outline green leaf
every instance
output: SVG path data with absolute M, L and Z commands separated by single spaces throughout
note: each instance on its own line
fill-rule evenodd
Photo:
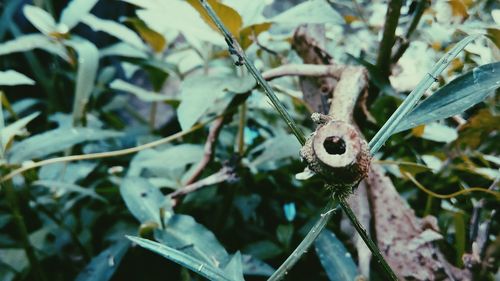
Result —
M 30 122 L 40 114 L 39 112 L 36 112 L 17 121 L 1 129 L 0 130 L 0 144 L 3 149 L 3 151 L 6 151 L 7 145 L 12 141 L 15 136 L 21 134 L 23 129 L 24 129 L 29 122 Z
M 36 83 L 32 79 L 23 74 L 13 70 L 9 70 L 5 71 L 0 71 L 0 85 L 5 86 L 26 85 L 33 85 Z
M 261 240 L 263 241 L 259 241 L 246 245 L 243 251 L 244 253 L 263 260 L 273 258 L 283 253 L 283 252 L 282 248 L 275 244 L 275 243 L 268 240 Z
M 223 269 L 227 277 L 228 277 L 232 280 L 237 281 L 244 281 L 243 273 L 242 258 L 242 257 L 239 251 L 234 254 L 226 265 Z
M 99 162 L 79 161 L 78 162 L 62 163 L 56 163 L 42 166 L 38 172 L 38 177 L 40 180 L 57 181 L 68 183 L 74 183 L 80 180 L 85 178 L 95 169 Z
M 27 257 L 25 253 L 24 249 L 10 248 L 12 249 L 0 249 L 0 256 L 2 257 L 1 262 L 9 266 L 17 272 L 20 273 L 29 266 L 28 258 Z
M 420 81 L 416 87 L 408 96 L 382 127 L 370 141 L 369 145 L 371 154 L 375 154 L 380 148 L 395 131 L 403 119 L 408 113 L 418 102 L 425 92 L 435 81 L 435 77 L 438 77 L 451 62 L 467 45 L 479 36 L 474 35 L 472 36 L 467 36 L 459 42 L 436 63 L 428 74 Z
M 118 56 L 134 58 L 140 58 L 144 59 L 148 58 L 148 56 L 145 52 L 133 47 L 129 44 L 123 42 L 119 42 L 108 47 L 104 48 L 100 51 L 100 55 L 101 57 L 112 56 Z
M 324 229 L 315 241 L 315 249 L 321 263 L 330 281 L 334 281 L 355 280 L 358 275 L 357 268 L 350 254 L 339 239 L 332 232 Z
M 233 281 L 232 279 L 226 276 L 224 272 L 220 269 L 216 268 L 211 265 L 199 260 L 180 251 L 162 244 L 149 240 L 137 237 L 127 236 L 128 239 L 142 247 L 154 252 L 172 261 L 193 271 L 210 280 L 214 280 Z
M 115 90 L 122 91 L 130 93 L 134 95 L 141 100 L 147 102 L 163 101 L 176 104 L 177 100 L 165 95 L 160 94 L 150 91 L 145 90 L 137 86 L 120 79 L 116 79 L 110 83 L 110 88 Z
M 398 126 L 395 132 L 399 132 L 423 124 L 427 124 L 433 121 L 446 118 L 463 112 L 472 106 L 482 101 L 496 89 L 500 87 L 500 62 L 496 62 L 477 67 L 470 71 L 460 76 L 441 88 L 429 97 L 419 104 L 409 113 L 405 117 Z
M 274 273 L 275 269 L 266 263 L 261 260 L 254 257 L 250 255 L 242 255 L 243 271 L 245 275 L 262 276 L 270 276 Z
M 134 217 L 142 223 L 151 222 L 155 223 L 159 226 L 162 225 L 160 212 L 164 212 L 168 213 L 172 211 L 172 204 L 171 200 L 164 196 L 159 189 L 152 185 L 147 179 L 136 177 L 125 177 L 120 184 L 120 193 L 127 207 Z
M 90 262 L 80 273 L 76 278 L 76 281 L 91 281 L 95 280 L 104 281 L 110 280 L 116 270 L 120 264 L 124 256 L 130 247 L 130 242 L 123 240 L 112 245 L 98 255 L 92 258 Z
M 183 248 L 182 252 L 183 252 L 205 263 L 217 268 L 229 260 L 229 255 L 219 242 L 213 233 L 204 226 L 196 222 L 193 217 L 186 215 L 174 214 L 165 224 L 165 229 L 159 230 L 155 233 L 155 238 L 167 246 L 178 249 Z
M 73 121 L 75 125 L 80 122 L 84 115 L 86 105 L 94 88 L 95 80 L 99 63 L 99 52 L 96 46 L 92 43 L 84 39 L 77 38 L 64 42 L 68 45 L 75 49 L 78 55 L 78 68 L 75 89 L 75 96 L 73 106 Z
M 27 35 L 23 35 L 12 40 L 0 44 L 0 56 L 17 52 L 22 52 L 29 51 L 35 49 L 41 49 L 48 52 L 59 56 L 68 62 L 70 60 L 63 45 L 57 42 L 42 34 L 29 34 Z
M 114 21 L 102 19 L 95 16 L 91 14 L 86 14 L 82 19 L 82 23 L 86 24 L 95 31 L 101 31 L 106 33 L 119 39 L 123 42 L 125 42 L 136 48 L 140 50 L 146 51 L 147 49 L 140 37 L 134 32 L 125 26 L 121 24 Z
M 429 140 L 438 142 L 449 143 L 457 139 L 458 135 L 456 129 L 441 124 L 435 123 L 430 123 L 432 124 L 425 125 L 424 130 L 422 135 L 420 135 L 421 138 Z
M 262 153 L 252 160 L 250 164 L 252 168 L 264 170 L 270 170 L 275 169 L 277 165 L 283 165 L 282 161 L 278 161 L 287 158 L 292 158 L 299 159 L 299 155 L 300 145 L 297 141 L 294 135 L 290 134 L 281 134 L 277 136 L 269 139 L 268 139 L 258 146 L 253 149 L 250 153 L 250 155 L 260 151 L 264 151 Z
M 58 23 L 62 26 L 58 29 L 65 30 L 63 29 L 70 30 L 78 24 L 82 18 L 90 12 L 94 6 L 99 0 L 72 0 L 61 13 L 60 23 Z
M 187 78 L 182 82 L 181 89 L 181 102 L 177 110 L 179 120 L 182 130 L 186 130 L 192 127 L 201 116 L 213 105 L 216 100 L 224 95 L 225 91 L 228 91 L 236 93 L 244 93 L 252 89 L 255 85 L 255 80 L 250 76 L 238 77 L 231 75 L 230 76 L 224 75 L 225 76 L 220 75 L 216 76 L 192 76 Z
M 26 160 L 31 160 L 43 157 L 50 154 L 62 151 L 77 144 L 89 141 L 103 140 L 104 139 L 118 137 L 122 135 L 121 133 L 109 130 L 104 130 L 92 128 L 74 128 L 64 127 L 42 133 L 34 136 L 15 144 L 9 152 L 8 157 L 10 163 L 20 163 Z
M 345 22 L 342 16 L 338 12 L 334 10 L 326 0 L 310 0 L 297 5 L 270 19 L 270 21 L 282 24 L 289 24 L 298 25 L 306 23 L 309 24 L 320 24 L 325 23 L 342 24 Z
M 63 195 L 67 193 L 77 193 L 84 196 L 88 196 L 101 201 L 108 202 L 103 197 L 98 195 L 93 189 L 87 188 L 71 183 L 64 182 L 60 181 L 44 180 L 39 180 L 32 183 L 35 185 L 43 186 L 51 189 L 58 197 Z
M 23 12 L 25 16 L 30 22 L 34 26 L 41 32 L 46 35 L 49 36 L 57 30 L 56 23 L 53 17 L 49 13 L 42 9 L 38 7 L 31 5 L 23 5 Z
M 294 232 L 294 229 L 292 224 L 289 224 L 285 225 L 279 225 L 276 231 L 277 238 L 278 240 L 283 246 L 288 248 L 290 245 L 291 240 Z

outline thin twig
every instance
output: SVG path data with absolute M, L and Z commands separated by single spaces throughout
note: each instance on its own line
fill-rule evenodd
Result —
M 227 167 L 223 167 L 220 171 L 207 177 L 195 182 L 185 186 L 169 194 L 173 198 L 185 195 L 206 186 L 212 185 L 226 181 L 232 181 L 235 177 L 232 170 Z
M 218 137 L 225 119 L 226 117 L 222 116 L 217 118 L 209 129 L 209 133 L 206 140 L 204 148 L 204 154 L 202 159 L 197 165 L 195 170 L 191 176 L 184 184 L 189 185 L 195 182 L 198 177 L 202 174 L 208 164 L 212 160 L 215 148 L 215 143 Z
M 321 213 L 320 218 L 307 234 L 302 241 L 293 252 L 285 261 L 272 275 L 267 281 L 274 281 L 281 280 L 296 263 L 309 248 L 324 228 L 333 214 L 335 209 L 336 202 L 332 199 L 330 199 L 322 214 Z
M 315 77 L 329 76 L 339 78 L 341 74 L 344 67 L 337 65 L 327 65 L 305 64 L 286 64 L 276 68 L 266 71 L 262 73 L 263 78 L 267 80 L 271 80 L 285 76 L 317 76 Z
M 392 52 L 392 48 L 395 42 L 395 32 L 398 25 L 399 18 L 400 16 L 400 12 L 403 2 L 402 0 L 391 0 L 388 4 L 387 12 L 385 17 L 386 21 L 384 27 L 383 36 L 379 46 L 379 51 L 376 64 L 379 70 L 383 77 L 388 77 L 390 73 L 391 59 Z
M 305 135 L 302 131 L 296 124 L 279 100 L 271 87 L 256 68 L 253 63 L 249 60 L 239 43 L 234 38 L 206 0 L 199 0 L 202 6 L 215 24 L 224 36 L 231 53 L 236 55 L 238 58 L 237 65 L 244 64 L 252 75 L 263 89 L 272 104 L 287 124 L 300 143 L 303 145 L 306 140 Z
M 27 165 L 21 167 L 11 172 L 0 179 L 0 183 L 2 183 L 13 178 L 15 176 L 29 170 L 46 165 L 57 163 L 66 162 L 85 160 L 113 157 L 121 156 L 138 152 L 142 150 L 150 148 L 164 144 L 172 141 L 195 131 L 201 128 L 212 120 L 197 124 L 190 129 L 186 131 L 179 132 L 170 136 L 148 143 L 134 147 L 125 149 L 106 152 L 95 153 L 89 154 L 73 155 L 48 159 L 37 162 L 33 162 Z

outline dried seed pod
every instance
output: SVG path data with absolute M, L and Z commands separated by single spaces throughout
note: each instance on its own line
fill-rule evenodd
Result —
M 351 187 L 362 179 L 367 176 L 371 158 L 367 144 L 355 127 L 343 121 L 331 120 L 328 123 L 323 121 L 330 116 L 323 116 L 317 119 L 322 121 L 314 133 L 309 138 L 301 150 L 301 157 L 307 162 L 310 169 L 328 180 L 328 184 L 337 196 L 342 197 L 348 196 L 352 191 Z

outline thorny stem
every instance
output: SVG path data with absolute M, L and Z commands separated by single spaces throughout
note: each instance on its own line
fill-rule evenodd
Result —
M 31 244 L 29 240 L 29 234 L 19 207 L 18 199 L 12 183 L 10 180 L 2 183 L 5 192 L 6 198 L 10 206 L 12 213 L 13 218 L 17 227 L 21 240 L 23 246 L 31 267 L 34 273 L 36 280 L 45 281 L 46 279 L 41 266 L 36 255 L 34 247 Z
M 377 66 L 381 73 L 383 77 L 388 77 L 390 73 L 391 57 L 392 52 L 392 48 L 395 42 L 395 33 L 398 23 L 400 15 L 400 11 L 402 6 L 403 0 L 391 0 L 388 4 L 387 12 L 385 18 L 386 22 L 384 26 L 383 36 L 379 46 L 379 51 L 377 59 Z
M 296 124 L 286 110 L 279 100 L 271 87 L 256 68 L 252 62 L 247 57 L 239 43 L 234 38 L 211 7 L 207 1 L 203 0 L 199 0 L 201 4 L 212 20 L 224 36 L 228 45 L 230 50 L 234 51 L 234 54 L 237 55 L 238 59 L 237 65 L 244 64 L 252 75 L 263 89 L 272 104 L 290 128 L 300 143 L 304 145 L 306 140 L 305 136 L 301 129 Z
M 304 133 L 300 130 L 278 99 L 270 86 L 253 64 L 248 59 L 240 45 L 234 38 L 208 3 L 204 0 L 199 0 L 202 6 L 212 20 L 224 36 L 229 47 L 231 53 L 236 54 L 238 57 L 237 65 L 244 63 L 252 75 L 263 88 L 274 106 L 278 112 L 285 121 L 301 144 L 304 145 L 306 140 Z M 317 224 L 318 228 L 313 228 L 306 236 L 307 240 L 305 240 L 299 244 L 298 248 L 302 248 L 312 243 L 318 234 L 326 225 L 326 219 L 322 217 Z M 300 251 L 293 251 L 298 254 L 290 256 L 285 262 L 287 270 L 293 266 L 300 258 L 305 253 Z M 379 263 L 387 265 L 381 254 L 376 247 L 369 247 L 370 250 L 374 251 L 374 255 L 377 259 Z M 283 269 L 272 275 L 273 276 L 268 280 L 279 280 L 285 275 L 287 271 Z M 348 216 L 354 224 L 357 222 L 359 227 L 360 225 L 347 204 L 344 204 L 346 209 L 350 212 L 351 216 Z M 361 236 L 365 242 L 369 241 L 371 245 L 376 245 L 367 235 Z M 394 274 L 388 266 L 383 268 L 389 276 L 394 276 Z M 334 202 L 333 197 L 328 204 L 333 206 Z M 403 0 L 396 0 L 400 2 Z
M 321 213 L 320 218 L 310 230 L 307 234 L 302 241 L 293 252 L 285 261 L 272 275 L 267 281 L 274 281 L 281 280 L 288 272 L 297 262 L 301 257 L 309 248 L 324 228 L 328 222 L 330 218 L 336 209 L 336 200 L 330 199 L 322 214 Z
M 346 201 L 344 200 L 340 200 L 340 205 L 343 210 L 352 223 L 355 228 L 360 236 L 366 244 L 376 259 L 377 263 L 384 269 L 384 271 L 391 280 L 397 281 L 398 279 L 396 275 L 386 261 L 382 255 L 379 249 L 373 241 L 369 236 L 366 230 L 363 226 L 358 220 Z

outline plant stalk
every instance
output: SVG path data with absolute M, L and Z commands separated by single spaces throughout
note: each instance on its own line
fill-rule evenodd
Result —
M 306 139 L 304 134 L 302 131 L 293 120 L 279 100 L 271 87 L 256 68 L 246 55 L 238 42 L 224 25 L 207 1 L 203 0 L 199 0 L 202 6 L 208 14 L 209 16 L 224 36 L 229 48 L 238 58 L 237 66 L 238 65 L 244 64 L 260 86 L 261 86 L 275 108 L 290 128 L 300 143 L 304 146 Z
M 363 226 L 358 220 L 346 201 L 343 198 L 340 202 L 340 205 L 343 210 L 352 223 L 355 228 L 360 236 L 368 247 L 374 256 L 378 264 L 382 267 L 384 272 L 390 280 L 397 281 L 398 279 L 396 275 L 386 261 L 382 255 L 380 250 L 369 236 L 366 230 Z
M 383 36 L 379 46 L 379 51 L 376 64 L 379 70 L 383 77 L 389 77 L 390 72 L 392 49 L 396 39 L 395 32 L 399 22 L 400 12 L 403 2 L 402 0 L 391 0 L 388 4 L 387 12 L 385 17 L 386 21 L 384 27 Z
M 34 247 L 31 244 L 29 240 L 29 234 L 19 207 L 18 199 L 12 183 L 13 182 L 9 180 L 2 183 L 4 191 L 5 191 L 6 199 L 11 209 L 13 218 L 15 223 L 18 230 L 18 235 L 20 235 L 20 239 L 30 264 L 31 268 L 34 273 L 36 280 L 43 281 L 47 280 L 40 264 L 36 255 Z
M 230 53 L 235 54 L 238 58 L 236 65 L 244 64 L 263 89 L 273 105 L 292 131 L 300 143 L 304 145 L 307 138 L 290 116 L 275 94 L 271 87 L 255 67 L 250 61 L 239 44 L 234 38 L 211 7 L 207 1 L 203 0 L 199 0 L 202 6 L 212 20 L 224 36 L 229 47 Z M 304 250 L 310 245 L 325 226 L 330 213 L 328 213 L 319 220 L 317 224 L 310 231 L 294 252 L 277 271 L 273 274 L 269 280 L 278 280 L 284 276 L 288 271 L 300 258 L 304 254 Z M 365 232 L 359 233 L 376 258 L 378 262 L 386 272 L 388 276 L 395 276 L 375 244 Z M 350 214 L 348 216 L 355 225 L 356 229 L 364 230 L 350 208 L 346 203 L 341 206 Z M 400 2 L 400 8 L 402 0 L 390 1 L 393 2 Z M 397 14 L 396 24 L 399 17 L 399 8 Z M 333 204 L 333 200 L 326 206 L 328 207 Z M 389 61 L 391 54 L 389 49 Z
M 320 218 L 311 229 L 307 234 L 302 241 L 293 252 L 285 261 L 272 275 L 267 281 L 277 281 L 282 279 L 297 262 L 307 251 L 312 244 L 327 224 L 335 209 L 336 201 L 332 197 L 327 204 L 325 208 L 323 213 L 321 213 Z

